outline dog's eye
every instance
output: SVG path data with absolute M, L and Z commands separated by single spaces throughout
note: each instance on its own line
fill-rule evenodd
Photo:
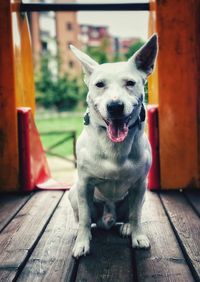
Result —
M 133 87 L 135 85 L 135 81 L 129 80 L 127 81 L 126 82 L 126 86 L 129 87 Z
M 96 87 L 101 88 L 105 87 L 105 83 L 103 81 L 99 81 L 101 82 L 97 82 L 96 85 L 95 83 Z

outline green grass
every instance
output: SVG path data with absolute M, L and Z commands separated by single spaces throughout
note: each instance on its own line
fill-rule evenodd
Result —
M 79 136 L 81 131 L 82 131 L 83 125 L 83 116 L 78 116 L 70 115 L 66 117 L 54 117 L 46 119 L 43 118 L 39 119 L 41 118 L 36 119 L 36 124 L 38 129 L 40 133 L 45 132 L 57 131 L 74 130 L 76 131 L 77 137 Z M 70 134 L 64 133 L 66 134 L 59 134 L 44 136 L 46 135 L 41 135 L 41 138 L 43 146 L 46 149 L 50 146 L 69 135 Z M 53 149 L 53 153 L 54 152 L 63 156 L 68 156 L 73 154 L 72 138 L 70 140 Z

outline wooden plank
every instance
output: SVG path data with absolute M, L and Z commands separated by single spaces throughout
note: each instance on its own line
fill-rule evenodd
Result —
M 21 14 L 20 9 L 21 0 L 9 0 L 5 1 L 0 1 L 0 65 L 4 70 L 0 77 L 0 106 L 1 110 L 0 129 L 0 191 L 15 191 L 19 190 L 19 165 L 17 120 L 16 107 L 23 106 L 31 107 L 33 112 L 35 107 L 34 82 L 33 74 L 32 55 L 29 32 L 27 17 Z
M 102 282 L 125 281 L 127 282 L 132 281 L 136 281 L 134 278 L 134 269 L 132 259 L 132 251 L 130 247 L 130 243 L 129 239 L 125 239 L 120 237 L 116 229 L 108 231 L 102 230 L 93 229 L 93 237 L 91 243 L 91 255 L 81 258 L 78 269 L 76 280 L 78 282 Z
M 16 269 L 14 268 L 8 270 L 8 269 L 1 268 L 1 265 L 0 268 L 1 276 L 0 280 L 1 282 L 14 281 L 14 280 L 16 273 Z
M 159 83 L 158 78 L 158 71 L 157 60 L 155 65 L 153 73 L 148 77 L 148 104 L 158 105 L 159 103 L 159 91 L 158 87 Z M 152 34 L 157 32 L 156 27 L 156 22 L 157 22 L 155 10 L 155 1 L 157 0 L 149 0 L 150 9 L 149 14 L 148 29 L 148 33 L 150 37 Z
M 198 190 L 185 190 L 184 192 L 184 196 L 185 195 L 187 199 L 193 207 L 199 216 L 200 216 L 200 191 Z
M 145 232 L 150 240 L 151 248 L 150 250 L 135 250 L 135 259 L 138 277 L 138 281 L 145 282 L 143 281 L 149 282 L 154 281 L 158 282 L 171 281 L 194 281 L 194 280 L 177 241 L 163 208 L 160 200 L 157 194 L 150 192 L 148 192 L 146 201 L 143 208 L 142 219 L 142 224 L 144 232 Z
M 173 193 L 162 193 L 161 196 L 162 201 L 175 232 L 181 246 L 188 261 L 192 271 L 195 277 L 196 281 L 200 281 L 200 223 L 199 218 L 192 208 L 188 203 L 183 194 L 177 191 Z
M 166 1 L 156 0 L 151 0 L 150 9 L 158 35 L 159 47 L 159 51 L 157 63 L 158 65 L 158 73 L 155 73 L 151 79 L 150 89 L 154 87 L 151 91 L 158 92 L 159 110 L 160 161 L 161 175 L 161 185 L 162 189 L 170 189 L 185 188 L 189 186 L 200 188 L 200 163 L 199 138 L 200 134 L 199 117 L 199 96 L 200 82 L 199 78 L 200 74 L 200 52 L 199 45 L 200 35 L 198 27 L 199 25 L 200 0 L 175 1 L 165 0 Z M 187 86 L 184 85 L 187 80 Z
M 12 13 L 12 29 L 14 49 L 14 57 L 15 77 L 16 107 L 30 107 L 34 115 L 35 112 L 35 97 L 34 76 L 32 56 L 32 49 L 28 21 L 26 13 L 22 15 L 20 10 L 21 0 L 12 0 L 15 4 L 17 11 L 14 13 Z
M 29 281 L 72 281 L 71 278 L 73 274 L 76 263 L 75 259 L 72 258 L 72 250 L 74 243 L 77 229 L 77 225 L 74 220 L 72 209 L 69 202 L 68 197 L 68 192 L 66 192 L 55 212 L 45 231 L 33 252 L 28 262 L 22 272 L 18 278 L 18 281 L 24 282 Z
M 63 192 L 59 191 L 44 191 L 35 193 L 31 199 L 27 203 L 19 212 L 6 228 L 0 233 L 0 250 L 1 254 L 0 259 L 0 281 L 9 281 L 12 277 L 17 275 L 17 273 L 21 268 L 27 259 L 35 245 L 39 239 L 50 218 L 63 194 Z
M 0 191 L 16 191 L 19 185 L 18 181 L 19 169 L 18 143 L 17 132 L 17 117 L 16 113 L 15 90 L 15 81 L 13 49 L 12 26 L 12 17 L 11 0 L 7 1 L 0 1 L 0 64 L 3 71 L 0 77 L 0 108 L 1 110 L 0 127 Z
M 0 233 L 2 230 L 10 221 L 17 213 L 23 206 L 28 200 L 30 197 L 30 195 L 20 194 L 15 195 L 11 194 L 4 194 L 0 196 Z

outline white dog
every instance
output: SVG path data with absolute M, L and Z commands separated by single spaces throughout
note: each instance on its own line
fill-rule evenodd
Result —
M 98 226 L 108 229 L 112 227 L 116 222 L 123 222 L 120 228 L 120 232 L 123 236 L 127 236 L 131 235 L 133 248 L 150 248 L 148 237 L 142 233 L 140 221 L 141 221 L 141 211 L 147 183 L 147 175 L 151 165 L 151 151 L 149 143 L 144 130 L 145 110 L 143 102 L 144 98 L 144 86 L 147 76 L 152 73 L 157 52 L 157 35 L 154 34 L 144 46 L 138 51 L 126 62 L 99 64 L 84 53 L 72 46 L 71 49 L 81 63 L 85 74 L 85 81 L 89 90 L 87 97 L 88 109 L 85 116 L 85 124 L 84 129 L 77 142 L 77 154 L 78 176 L 77 181 L 70 191 L 69 198 L 74 211 L 75 217 L 79 223 L 78 233 L 73 251 L 73 256 L 77 258 L 83 255 L 88 254 L 90 250 L 91 230 L 91 223 L 96 222 Z

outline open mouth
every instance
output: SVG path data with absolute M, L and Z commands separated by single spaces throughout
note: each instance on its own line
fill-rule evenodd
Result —
M 119 143 L 124 141 L 128 134 L 129 129 L 128 127 L 128 123 L 131 117 L 127 117 L 129 118 L 114 119 L 106 120 L 105 121 L 107 125 L 107 133 L 110 140 L 115 143 Z
M 95 109 L 98 114 L 104 121 L 106 125 L 106 128 L 107 134 L 110 140 L 115 143 L 119 143 L 124 141 L 128 134 L 129 128 L 129 121 L 130 121 L 132 117 L 132 112 L 128 117 L 114 118 L 106 119 L 102 116 L 97 107 L 98 106 L 94 106 Z

